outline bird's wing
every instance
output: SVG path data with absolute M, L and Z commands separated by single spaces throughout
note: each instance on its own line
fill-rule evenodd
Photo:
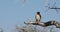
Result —
M 41 20 L 41 14 L 39 14 L 40 18 Z

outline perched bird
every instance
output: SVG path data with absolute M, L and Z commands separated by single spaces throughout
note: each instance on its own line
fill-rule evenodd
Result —
M 37 23 L 39 24 L 41 20 L 41 16 L 40 12 L 37 12 L 35 16 L 36 22 Z
M 40 12 L 37 12 L 35 16 L 36 22 L 35 21 L 27 22 L 23 22 L 28 25 L 28 24 L 37 25 L 44 27 L 50 26 L 53 25 L 57 27 L 58 28 L 60 28 L 60 23 L 54 20 L 52 20 L 45 22 L 41 22 L 41 16 Z

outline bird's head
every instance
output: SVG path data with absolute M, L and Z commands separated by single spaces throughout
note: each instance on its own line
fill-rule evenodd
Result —
M 37 12 L 37 14 L 40 14 L 40 12 Z

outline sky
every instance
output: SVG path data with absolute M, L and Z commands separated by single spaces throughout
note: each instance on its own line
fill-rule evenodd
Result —
M 26 0 L 26 2 L 25 2 L 22 0 L 0 0 L 0 28 L 3 28 L 3 31 L 6 32 L 11 32 L 12 30 L 13 29 L 14 29 L 16 25 L 24 26 L 22 25 L 24 25 L 24 21 L 35 20 L 35 15 L 38 10 L 41 14 L 42 18 L 42 22 L 46 22 L 50 20 L 55 20 L 59 22 L 60 22 L 60 10 L 58 14 L 57 13 L 55 10 L 45 8 L 45 5 L 46 7 L 47 3 L 50 3 L 53 7 L 54 1 L 50 0 L 48 0 L 48 2 L 44 0 Z M 56 2 L 56 6 L 59 7 L 60 7 L 60 1 L 59 3 L 60 0 L 57 0 Z M 49 11 L 45 12 L 45 9 Z M 58 32 L 59 32 L 59 31 L 58 30 Z

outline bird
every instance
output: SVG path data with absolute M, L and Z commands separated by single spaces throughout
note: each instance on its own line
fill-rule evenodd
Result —
M 41 21 L 41 15 L 39 11 L 38 11 L 35 16 L 36 22 L 37 23 L 39 24 Z
M 46 22 L 41 22 L 41 16 L 40 12 L 37 12 L 35 16 L 36 22 L 35 21 L 25 22 L 23 23 L 25 24 L 29 25 L 27 24 L 38 25 L 43 27 L 47 27 L 53 25 L 57 27 L 55 28 L 60 28 L 60 23 L 55 20 L 50 20 Z

